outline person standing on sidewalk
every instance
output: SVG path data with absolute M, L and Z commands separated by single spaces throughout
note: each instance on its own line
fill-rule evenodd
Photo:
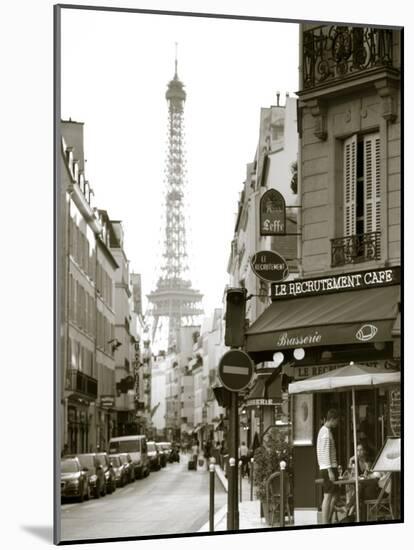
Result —
M 330 409 L 327 413 L 324 425 L 320 428 L 317 439 L 317 458 L 320 472 L 320 476 L 323 480 L 323 490 L 324 492 L 322 504 L 322 523 L 326 524 L 330 523 L 338 491 L 338 487 L 333 482 L 338 479 L 338 468 L 334 438 L 331 429 L 336 427 L 339 421 L 338 412 L 334 409 Z

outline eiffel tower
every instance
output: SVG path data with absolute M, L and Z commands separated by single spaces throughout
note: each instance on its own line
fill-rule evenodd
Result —
M 175 73 L 167 88 L 166 97 L 168 108 L 168 153 L 166 161 L 166 218 L 162 265 L 160 267 L 161 274 L 157 282 L 156 287 L 147 297 L 150 304 L 147 314 L 153 317 L 153 340 L 161 319 L 168 320 L 168 349 L 174 349 L 180 352 L 180 330 L 182 326 L 190 326 L 196 324 L 196 317 L 203 314 L 201 302 L 202 296 L 198 290 L 193 289 L 189 276 L 185 221 L 184 192 L 186 178 L 184 140 L 184 104 L 186 97 L 183 83 L 179 80 L 177 70 L 177 54 L 175 60 Z

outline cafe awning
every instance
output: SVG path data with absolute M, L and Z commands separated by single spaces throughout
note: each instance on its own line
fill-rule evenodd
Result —
M 276 371 L 263 373 L 259 373 L 255 382 L 249 393 L 245 399 L 246 406 L 274 405 L 281 402 L 282 399 L 281 394 L 281 377 L 279 369 Z
M 246 334 L 246 351 L 251 352 L 331 345 L 383 342 L 392 340 L 391 332 L 397 316 L 400 291 L 400 287 L 396 285 L 383 288 L 377 288 L 308 297 L 274 301 L 262 315 L 255 321 Z

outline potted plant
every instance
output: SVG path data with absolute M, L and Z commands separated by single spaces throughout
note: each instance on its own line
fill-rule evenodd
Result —
M 268 513 L 266 495 L 266 483 L 272 473 L 280 470 L 280 461 L 284 460 L 289 467 L 291 460 L 291 448 L 285 431 L 277 427 L 273 427 L 263 438 L 262 445 L 257 448 L 254 454 L 254 476 L 253 483 L 255 487 L 256 498 L 260 500 L 261 504 L 261 517 L 268 518 Z

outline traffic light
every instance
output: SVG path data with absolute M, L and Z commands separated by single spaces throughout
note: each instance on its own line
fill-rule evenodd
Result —
M 229 288 L 226 293 L 225 331 L 225 345 L 232 347 L 242 347 L 244 343 L 245 328 L 246 296 L 247 292 L 245 288 Z
M 212 388 L 216 400 L 219 406 L 226 408 L 229 408 L 231 400 L 230 395 L 230 391 L 225 388 L 222 386 L 215 386 Z

